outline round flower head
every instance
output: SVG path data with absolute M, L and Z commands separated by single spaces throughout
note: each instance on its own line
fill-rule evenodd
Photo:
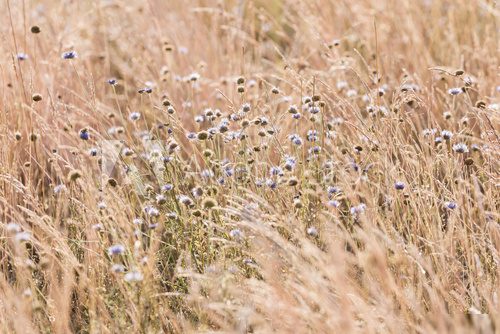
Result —
M 442 138 L 446 140 L 450 140 L 453 136 L 453 133 L 452 132 L 447 130 L 443 130 L 441 133 Z
M 444 203 L 445 208 L 450 209 L 448 210 L 452 210 L 458 207 L 458 204 L 456 202 L 450 201 L 448 201 Z
M 129 114 L 129 118 L 131 121 L 135 121 L 139 119 L 141 115 L 139 112 L 133 112 Z
M 18 53 L 17 55 L 17 59 L 21 61 L 28 59 L 28 55 L 24 53 Z
M 327 188 L 327 192 L 329 196 L 330 197 L 335 194 L 339 193 L 340 192 L 340 188 L 336 186 L 328 186 Z
M 451 88 L 448 90 L 448 94 L 453 95 L 458 95 L 462 93 L 463 93 L 463 89 L 459 87 L 453 87 L 455 88 Z
M 143 274 L 139 271 L 136 269 L 135 269 L 125 274 L 124 279 L 125 281 L 130 282 L 138 282 L 143 280 Z
M 82 129 L 81 131 L 80 129 L 79 135 L 82 140 L 88 140 L 90 136 L 89 137 L 89 133 L 87 129 Z
M 320 108 L 316 106 L 313 106 L 309 108 L 309 112 L 312 114 L 316 114 L 320 112 Z
M 394 186 L 396 190 L 403 190 L 405 188 L 405 184 L 403 182 L 399 181 L 398 181 L 396 182 L 395 182 Z
M 356 216 L 360 214 L 364 213 L 365 209 L 366 209 L 366 205 L 363 203 L 360 204 L 356 206 L 351 207 L 350 211 L 353 216 Z
M 310 236 L 314 237 L 318 236 L 318 232 L 316 228 L 314 226 L 310 226 L 312 227 L 307 228 L 307 234 Z
M 22 232 L 20 232 L 16 233 L 15 238 L 16 242 L 25 242 L 29 241 L 31 237 L 31 233 L 26 231 Z
M 114 273 L 123 273 L 125 271 L 125 267 L 121 264 L 113 264 L 111 268 L 111 271 Z
M 139 218 L 134 218 L 133 220 L 133 224 L 136 225 L 141 225 L 143 224 L 143 220 Z
M 12 222 L 11 222 L 6 225 L 6 231 L 10 233 L 17 233 L 21 232 L 21 228 L 19 224 Z
M 340 202 L 337 200 L 329 200 L 327 204 L 332 207 L 337 208 L 340 206 Z
M 469 151 L 467 145 L 464 143 L 458 143 L 454 145 L 453 145 L 452 149 L 457 153 L 468 153 Z
M 118 81 L 117 83 L 117 79 L 113 78 L 111 78 L 107 80 L 107 83 L 112 86 L 113 86 L 117 85 Z
M 58 194 L 65 191 L 66 190 L 66 186 L 63 184 L 61 184 L 54 187 L 54 193 L 57 194 Z
M 98 151 L 97 148 L 91 148 L 89 151 L 89 155 L 95 157 L 93 156 L 97 156 Z
M 230 231 L 229 236 L 234 239 L 238 239 L 242 238 L 243 234 L 242 233 L 239 229 L 234 229 Z
M 108 248 L 108 255 L 111 256 L 121 255 L 125 252 L 125 248 L 124 246 L 120 244 L 115 244 L 117 245 L 113 245 Z
M 68 60 L 69 59 L 74 59 L 78 57 L 78 55 L 76 51 L 66 51 L 68 52 L 64 52 L 61 57 L 64 59 Z
M 172 184 L 168 183 L 164 185 L 161 188 L 162 191 L 165 192 L 171 191 L 174 187 Z

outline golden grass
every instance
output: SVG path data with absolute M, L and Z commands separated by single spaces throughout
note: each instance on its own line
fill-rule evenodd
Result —
M 499 7 L 494 1 L 449 0 L 301 0 L 249 1 L 242 0 L 52 1 L 3 0 L 1 6 L 0 83 L 0 332 L 5 333 L 159 333 L 163 332 L 350 333 L 494 333 L 500 330 L 499 280 L 499 117 L 500 106 Z M 63 59 L 62 54 L 76 50 L 75 59 Z M 295 107 L 302 117 L 294 120 Z

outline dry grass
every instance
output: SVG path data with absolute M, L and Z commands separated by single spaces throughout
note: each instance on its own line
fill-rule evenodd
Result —
M 499 6 L 490 0 L 281 0 L 55 1 L 1 0 L 0 51 L 0 328 L 2 333 L 156 333 L 165 332 L 352 333 L 498 333 L 500 329 L 499 280 L 499 149 L 500 89 Z M 78 57 L 62 60 L 62 53 L 74 50 Z

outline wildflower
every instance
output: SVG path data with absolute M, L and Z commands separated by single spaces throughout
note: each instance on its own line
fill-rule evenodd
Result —
M 464 143 L 458 143 L 454 145 L 453 145 L 452 149 L 457 153 L 468 153 L 469 151 L 467 145 Z
M 159 216 L 160 213 L 158 209 L 152 206 L 146 206 L 144 210 L 146 214 L 151 215 L 149 216 L 155 217 Z
M 353 97 L 357 95 L 358 94 L 357 90 L 353 89 L 349 89 L 346 93 L 346 96 L 349 97 Z
M 18 53 L 16 57 L 17 57 L 18 60 L 22 61 L 28 59 L 28 55 L 24 53 L 20 52 L 22 53 Z
M 166 217 L 170 219 L 177 219 L 178 217 L 177 213 L 175 212 L 170 212 L 166 214 Z
M 439 144 L 442 143 L 443 139 L 443 138 L 439 136 L 437 137 L 436 137 L 434 141 L 436 143 L 434 144 Z
M 319 154 L 321 151 L 321 147 L 319 146 L 315 146 L 313 147 L 308 150 L 309 154 Z
M 178 198 L 179 202 L 187 206 L 192 206 L 194 204 L 192 199 L 189 197 L 185 195 L 179 195 Z
M 453 133 L 452 132 L 447 130 L 443 130 L 441 133 L 441 135 L 445 140 L 449 140 L 453 137 Z
M 285 160 L 284 168 L 289 171 L 291 171 L 295 168 L 296 162 L 296 158 L 289 156 L 287 156 Z
M 195 72 L 189 75 L 189 81 L 195 82 L 196 81 L 200 78 L 200 74 L 199 74 L 196 72 Z
M 95 148 L 91 148 L 89 151 L 89 155 L 95 157 L 93 156 L 97 156 L 98 150 Z
M 274 166 L 270 168 L 270 175 L 273 176 L 283 176 L 284 174 L 282 169 L 280 168 L 282 167 L 276 167 Z
M 230 177 L 234 175 L 234 168 L 230 167 L 231 166 L 227 166 L 225 167 L 224 168 L 224 174 L 228 177 Z
M 307 233 L 309 236 L 316 237 L 318 236 L 318 231 L 314 226 L 310 226 L 312 227 L 307 228 Z
M 134 225 L 141 225 L 143 224 L 143 220 L 139 218 L 134 218 L 133 221 L 132 221 Z
M 135 121 L 139 119 L 141 115 L 139 112 L 133 112 L 129 114 L 129 118 L 131 121 Z
M 242 232 L 238 229 L 234 229 L 229 232 L 229 236 L 234 239 L 239 239 L 243 237 L 243 236 Z
M 103 201 L 101 201 L 97 203 L 97 207 L 99 210 L 103 210 L 107 208 L 107 206 L 105 202 Z
M 202 196 L 204 192 L 202 188 L 200 187 L 194 187 L 191 191 L 194 197 L 200 197 Z
M 6 225 L 6 231 L 9 233 L 17 233 L 21 232 L 21 228 L 19 224 L 12 222 L 11 222 Z
M 110 246 L 108 249 L 108 255 L 111 256 L 121 255 L 124 254 L 125 250 L 125 248 L 123 245 L 119 244 L 117 244 Z
M 74 59 L 78 57 L 78 55 L 76 51 L 66 51 L 68 52 L 64 52 L 61 57 L 64 59 L 68 60 L 69 59 Z
M 113 264 L 111 268 L 111 271 L 114 273 L 123 273 L 125 271 L 125 267 L 121 264 Z
M 143 274 L 139 271 L 136 269 L 135 269 L 125 274 L 124 279 L 125 281 L 130 282 L 138 282 L 143 280 Z
M 395 189 L 398 190 L 403 190 L 405 188 L 405 184 L 404 183 L 400 181 L 396 181 L 394 185 Z
M 364 203 L 362 203 L 356 206 L 351 207 L 350 211 L 351 215 L 356 216 L 365 212 L 366 206 Z
M 298 113 L 298 109 L 296 105 L 292 105 L 288 108 L 288 112 L 291 114 L 296 114 Z
M 453 95 L 458 95 L 464 92 L 463 88 L 457 87 L 453 88 L 451 88 L 448 90 L 448 94 Z
M 26 231 L 22 232 L 17 232 L 15 236 L 15 241 L 18 242 L 25 242 L 29 241 L 31 237 L 31 233 Z
M 248 103 L 244 103 L 246 104 L 243 104 L 242 108 L 241 108 L 244 113 L 248 113 L 251 109 L 251 105 Z
M 142 94 L 145 93 L 149 94 L 152 93 L 152 87 L 148 86 L 145 87 L 138 90 L 138 93 Z
M 163 204 L 167 202 L 165 201 L 167 201 L 165 196 L 160 194 L 156 196 L 156 202 L 158 205 L 162 205 Z
M 331 198 L 334 194 L 338 194 L 341 190 L 339 187 L 335 186 L 328 186 L 327 189 L 328 197 Z
M 297 134 L 293 134 L 288 137 L 290 141 L 294 144 L 298 146 L 302 145 L 302 141 L 301 137 Z
M 318 140 L 318 134 L 316 130 L 308 130 L 307 135 L 307 140 L 311 142 L 314 142 Z
M 201 171 L 201 177 L 205 179 L 209 179 L 215 176 L 214 175 L 214 174 L 212 170 L 208 169 L 205 169 Z
M 55 186 L 53 190 L 55 194 L 58 194 L 66 190 L 66 186 L 64 184 L 60 184 L 60 185 Z
M 107 80 L 107 83 L 112 86 L 118 85 L 116 84 L 118 83 L 117 79 L 113 78 L 111 78 Z
M 458 207 L 457 203 L 452 201 L 446 201 L 444 204 L 445 208 L 452 210 Z
M 297 209 L 301 209 L 303 206 L 303 204 L 299 198 L 295 198 L 293 201 L 294 207 Z
M 437 129 L 433 128 L 434 129 L 424 129 L 422 132 L 423 136 L 425 137 L 433 135 L 437 133 Z
M 277 184 L 274 180 L 270 179 L 267 179 L 265 183 L 266 183 L 266 184 L 269 188 L 274 190 L 275 188 L 276 190 Z
M 348 83 L 345 81 L 338 81 L 336 84 L 337 90 L 341 90 L 344 89 L 348 87 Z
M 338 208 L 340 206 L 340 202 L 337 200 L 331 200 L 327 202 L 328 205 L 334 207 L 334 208 Z
M 301 114 L 300 113 L 296 113 L 292 115 L 292 119 L 293 118 L 297 120 L 301 118 Z
M 103 225 L 100 223 L 96 223 L 98 224 L 93 224 L 91 227 L 93 230 L 100 231 L 103 229 Z
M 316 114 L 320 112 L 320 108 L 316 106 L 312 106 L 309 108 L 309 112 L 312 114 Z
M 88 140 L 89 138 L 89 134 L 88 129 L 84 128 L 80 130 L 79 135 L 82 140 Z

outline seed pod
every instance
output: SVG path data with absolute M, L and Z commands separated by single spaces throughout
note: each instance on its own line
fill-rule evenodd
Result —
M 216 206 L 217 206 L 217 201 L 214 199 L 210 197 L 209 197 L 205 199 L 204 200 L 202 203 L 203 208 L 206 209 L 211 209 Z
M 80 178 L 82 175 L 81 171 L 77 169 L 73 169 L 75 170 L 70 171 L 68 175 L 68 180 L 69 182 L 73 182 Z
M 204 140 L 208 139 L 209 135 L 210 134 L 206 131 L 200 131 L 197 135 L 198 140 Z
M 117 181 L 113 178 L 109 178 L 107 182 L 108 182 L 108 184 L 112 187 L 116 187 L 117 185 Z

